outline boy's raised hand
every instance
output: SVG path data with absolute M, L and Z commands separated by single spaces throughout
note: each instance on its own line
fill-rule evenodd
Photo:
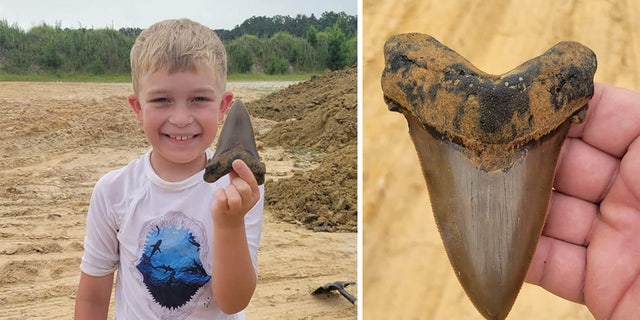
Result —
M 217 189 L 214 195 L 216 201 L 211 210 L 212 217 L 214 224 L 213 251 L 213 273 L 212 292 L 218 305 L 222 311 L 228 314 L 232 314 L 243 310 L 250 301 L 256 286 L 256 271 L 252 262 L 247 241 L 244 219 L 247 212 L 253 208 L 260 199 L 260 191 L 256 179 L 248 166 L 241 160 L 234 160 L 232 164 L 233 170 L 229 173 L 230 183 L 223 189 Z
M 234 160 L 232 164 L 233 169 L 230 173 L 230 183 L 226 188 L 216 190 L 215 195 L 216 203 L 213 205 L 211 214 L 215 224 L 220 227 L 236 227 L 243 226 L 245 214 L 256 204 L 260 197 L 260 193 L 256 179 L 248 166 L 241 160 Z

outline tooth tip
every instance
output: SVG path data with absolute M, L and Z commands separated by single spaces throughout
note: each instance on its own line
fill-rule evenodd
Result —
M 516 256 L 502 260 L 496 259 L 489 255 L 482 254 L 482 252 L 491 252 L 493 248 L 480 248 L 475 254 L 467 250 L 462 249 L 449 243 L 447 250 L 451 257 L 451 262 L 458 278 L 467 295 L 476 308 L 486 319 L 504 319 L 508 314 L 516 300 L 528 267 L 528 261 L 523 261 Z M 514 244 L 519 247 L 523 244 Z
M 228 150 L 236 144 L 240 144 L 250 153 L 255 157 L 259 158 L 255 142 L 253 128 L 249 114 L 243 102 L 236 100 L 231 106 L 221 133 L 219 138 L 216 152 Z
M 507 286 L 499 281 L 486 281 L 486 277 L 475 278 L 475 283 L 462 283 L 469 298 L 479 312 L 487 319 L 505 319 L 509 313 L 516 299 L 521 286 Z

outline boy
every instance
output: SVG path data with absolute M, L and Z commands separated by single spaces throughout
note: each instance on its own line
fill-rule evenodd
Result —
M 226 54 L 220 39 L 207 27 L 186 19 L 162 21 L 151 26 L 140 34 L 131 50 L 131 62 L 134 93 L 127 98 L 152 149 L 123 168 L 110 172 L 101 178 L 96 185 L 89 206 L 80 281 L 77 293 L 75 313 L 77 319 L 105 319 L 108 312 L 114 273 L 117 268 L 115 315 L 120 319 L 244 319 L 243 309 L 247 306 L 255 289 L 257 252 L 262 226 L 263 186 L 258 186 L 254 176 L 244 162 L 236 160 L 231 173 L 212 184 L 203 181 L 203 170 L 212 152 L 209 148 L 217 133 L 217 128 L 233 98 L 232 92 L 226 92 Z

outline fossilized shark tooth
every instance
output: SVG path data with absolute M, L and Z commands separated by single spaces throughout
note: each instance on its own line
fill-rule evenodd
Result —
M 253 173 L 259 185 L 263 185 L 266 171 L 265 165 L 260 160 L 255 141 L 253 129 L 249 114 L 244 104 L 241 101 L 237 100 L 232 103 L 231 108 L 227 116 L 220 134 L 213 157 L 209 160 L 205 169 L 204 180 L 210 183 L 214 182 L 232 170 L 232 162 L 237 159 L 241 159 L 246 163 Z
M 420 34 L 404 34 L 391 37 L 385 44 L 386 65 L 382 77 L 382 90 L 390 110 L 402 113 L 407 120 L 410 135 L 416 148 L 427 185 L 437 226 L 455 273 L 468 296 L 482 315 L 488 319 L 504 319 L 514 303 L 528 269 L 546 218 L 556 162 L 571 121 L 581 121 L 593 91 L 593 77 L 596 67 L 595 55 L 591 50 L 575 42 L 560 42 L 542 55 L 526 62 L 506 74 L 492 75 L 482 72 L 458 54 L 429 36 Z

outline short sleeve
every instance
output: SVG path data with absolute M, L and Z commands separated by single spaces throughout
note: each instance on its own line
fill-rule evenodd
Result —
M 81 270 L 86 274 L 93 276 L 103 276 L 112 273 L 116 270 L 119 260 L 117 235 L 118 231 L 116 217 L 112 207 L 110 209 L 108 198 L 107 185 L 103 176 L 96 185 L 92 194 L 89 206 L 86 223 L 86 233 L 84 241 L 84 251 L 81 262 Z

